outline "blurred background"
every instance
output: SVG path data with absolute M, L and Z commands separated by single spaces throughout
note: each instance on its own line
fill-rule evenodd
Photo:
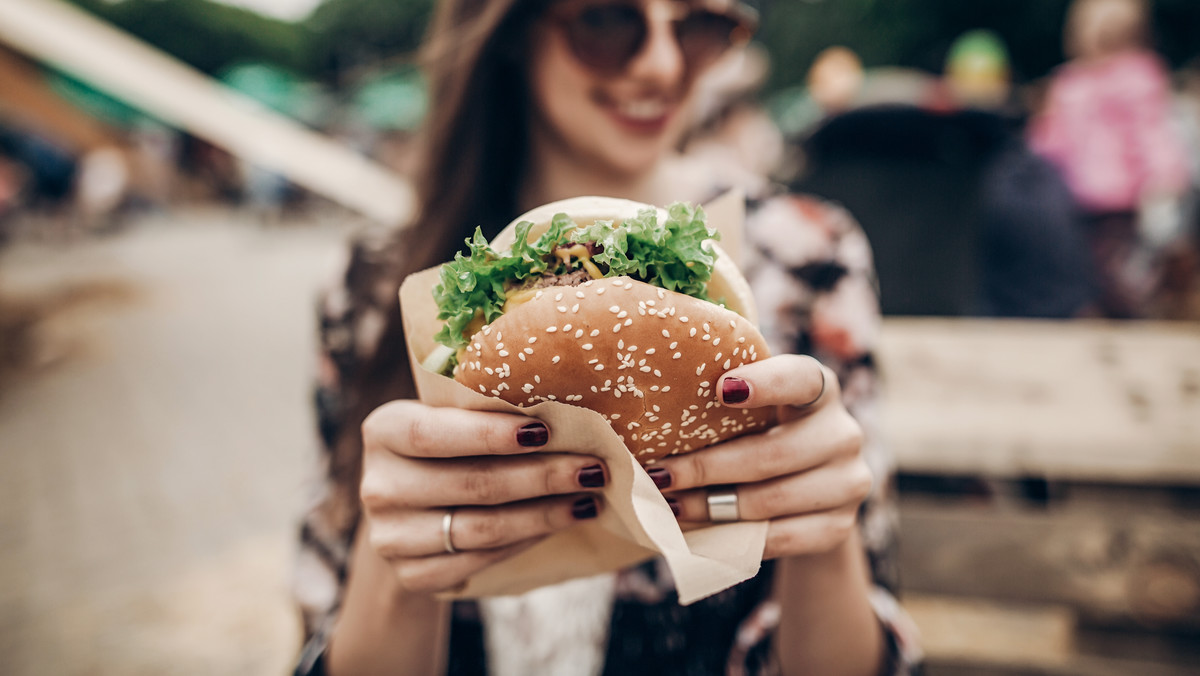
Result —
M 885 428 L 900 469 L 902 599 L 922 631 L 931 675 L 1200 674 L 1200 247 L 1200 2 L 1156 0 L 1143 17 L 1118 0 L 1093 17 L 1078 16 L 1068 0 L 778 0 L 760 4 L 764 25 L 755 43 L 714 69 L 684 151 L 847 204 L 873 239 L 886 316 L 880 361 L 887 387 Z M 310 397 L 315 291 L 338 272 L 349 235 L 403 223 L 410 210 L 413 135 L 425 111 L 424 84 L 412 58 L 430 12 L 431 0 L 0 0 L 0 650 L 3 674 L 282 674 L 290 668 L 301 632 L 287 590 L 295 527 L 315 453 Z M 1112 83 L 1146 92 L 1137 114 L 1114 114 L 1085 96 Z M 1106 50 L 1130 56 L 1131 72 L 1103 72 L 1078 65 Z M 1130 143 L 1108 154 L 1109 138 Z

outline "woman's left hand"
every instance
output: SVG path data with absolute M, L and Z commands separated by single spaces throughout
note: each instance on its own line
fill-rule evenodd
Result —
M 779 425 L 761 433 L 745 436 L 692 453 L 668 457 L 647 469 L 678 513 L 681 522 L 710 522 L 708 499 L 710 491 L 722 488 L 735 489 L 740 520 L 769 520 L 764 559 L 829 552 L 845 542 L 855 530 L 858 509 L 870 491 L 873 476 L 862 455 L 862 430 L 844 407 L 836 375 L 810 356 L 781 355 L 728 371 L 718 384 L 723 405 L 738 408 L 777 406 Z

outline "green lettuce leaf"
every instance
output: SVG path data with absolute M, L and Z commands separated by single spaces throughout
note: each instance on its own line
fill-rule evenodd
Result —
M 566 266 L 552 254 L 556 247 L 574 242 L 596 242 L 603 250 L 591 257 L 606 277 L 626 276 L 667 289 L 710 301 L 706 291 L 716 256 L 703 245 L 707 239 L 719 239 L 719 234 L 707 227 L 703 209 L 677 202 L 669 207 L 665 221 L 659 224 L 656 209 L 645 209 L 619 227 L 614 227 L 611 221 L 599 221 L 581 231 L 567 214 L 554 215 L 550 228 L 534 242 L 527 241 L 532 222 L 517 224 L 514 244 L 510 252 L 501 255 L 488 245 L 479 229 L 467 241 L 468 254 L 461 253 L 441 268 L 440 281 L 433 292 L 444 327 L 434 338 L 442 344 L 455 349 L 466 345 L 464 331 L 478 315 L 488 323 L 500 316 L 509 289 L 517 288 L 526 280 L 546 274 L 565 274 L 579 266 Z

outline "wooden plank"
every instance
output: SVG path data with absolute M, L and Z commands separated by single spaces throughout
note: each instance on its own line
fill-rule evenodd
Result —
M 1154 636 L 1129 634 L 1117 637 L 1118 649 L 1111 649 L 1112 635 L 1095 636 L 1089 629 L 1078 627 L 1072 609 L 1054 604 L 1002 602 L 910 593 L 904 597 L 904 605 L 920 629 L 928 676 L 1125 676 L 1131 674 L 1142 676 L 1176 676 L 1196 673 L 1197 650 L 1174 646 L 1163 647 Z M 1130 645 L 1134 641 L 1147 645 Z
M 880 356 L 886 387 L 885 431 L 902 471 L 1138 483 L 1143 482 L 1200 485 L 1200 325 L 1188 323 L 1118 323 L 1095 321 L 1049 322 L 989 320 L 891 318 L 885 321 Z
M 903 587 L 913 592 L 1018 602 L 1058 604 L 1072 608 L 1083 621 L 1105 626 L 1166 629 L 1194 634 L 1200 632 L 1200 514 L 1193 508 L 1174 506 L 1169 499 L 1158 503 L 1118 499 L 1110 501 L 1058 499 L 1041 509 L 969 498 L 957 500 L 904 495 L 901 503 L 900 566 Z

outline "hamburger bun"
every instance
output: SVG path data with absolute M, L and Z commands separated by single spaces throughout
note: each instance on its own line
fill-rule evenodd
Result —
M 738 409 L 721 406 L 716 382 L 727 370 L 768 357 L 768 349 L 759 331 L 745 318 L 718 305 L 623 277 L 589 281 L 577 287 L 550 287 L 474 334 L 456 370 L 455 379 L 469 388 L 522 407 L 553 400 L 599 411 L 641 464 L 649 464 L 666 455 L 692 451 L 770 425 L 772 408 Z

